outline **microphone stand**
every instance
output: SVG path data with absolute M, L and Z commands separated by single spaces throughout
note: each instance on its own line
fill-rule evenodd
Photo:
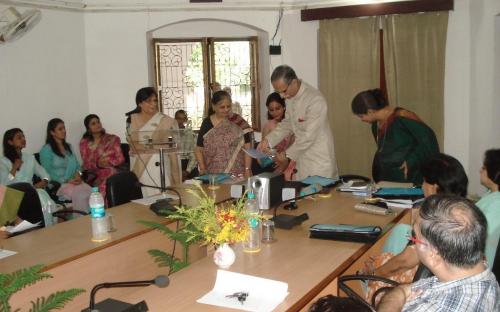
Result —
M 139 287 L 148 286 L 152 284 L 155 284 L 155 280 L 145 280 L 147 281 L 126 282 L 104 283 L 96 285 L 91 291 L 90 298 L 89 308 L 91 312 L 95 310 L 95 296 L 97 292 L 98 291 L 103 288 L 120 287 Z
M 95 296 L 98 291 L 103 288 L 111 288 L 134 287 L 142 287 L 151 285 L 155 285 L 161 288 L 167 287 L 169 284 L 169 280 L 167 276 L 161 275 L 152 280 L 135 281 L 115 282 L 110 282 L 98 284 L 92 288 L 90 296 L 89 308 L 81 311 L 98 312 L 100 308 L 106 311 L 112 310 L 115 311 L 148 311 L 148 307 L 144 301 L 134 305 L 130 304 L 120 301 L 112 299 L 108 299 L 98 304 L 98 309 L 96 309 L 95 300 Z

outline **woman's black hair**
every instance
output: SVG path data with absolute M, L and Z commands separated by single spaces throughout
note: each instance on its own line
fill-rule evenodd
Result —
M 58 149 L 56 140 L 52 137 L 51 131 L 54 131 L 57 126 L 61 123 L 65 124 L 63 120 L 59 118 L 53 118 L 48 122 L 46 136 L 46 144 L 49 144 L 53 152 L 60 157 L 64 158 L 65 157 Z M 63 145 L 66 151 L 70 154 L 72 154 L 72 152 L 69 144 L 64 140 L 62 141 Z
M 484 160 L 483 163 L 489 179 L 498 186 L 500 186 L 500 149 L 490 149 L 485 152 Z
M 357 94 L 352 101 L 351 107 L 354 114 L 359 115 L 366 114 L 370 108 L 371 109 L 377 111 L 387 106 L 388 102 L 380 89 L 375 89 L 363 91 Z
M 127 118 L 126 120 L 127 124 L 130 124 L 130 117 L 133 114 L 142 112 L 140 107 L 139 104 L 148 99 L 153 95 L 155 95 L 158 97 L 156 90 L 152 87 L 146 87 L 139 89 L 136 94 L 135 100 L 136 104 L 136 108 L 124 114 L 128 117 Z
M 225 98 L 229 98 L 230 103 L 232 101 L 231 96 L 228 92 L 221 90 L 214 92 L 214 93 L 211 100 L 211 104 L 209 107 L 208 112 L 208 116 L 210 116 L 215 113 L 214 109 L 213 109 L 212 105 L 216 105 Z
M 276 102 L 280 104 L 284 109 L 284 114 L 286 110 L 286 106 L 285 101 L 277 92 L 272 92 L 274 93 L 269 94 L 266 100 L 266 107 L 269 108 L 269 104 L 272 102 Z M 269 112 L 268 110 L 267 115 L 268 120 L 274 119 L 273 118 Z
M 455 195 L 463 197 L 467 196 L 468 179 L 464 169 L 460 162 L 453 157 L 442 153 L 440 153 L 422 165 L 421 171 L 424 181 L 430 184 L 436 184 L 438 187 L 437 194 L 446 194 Z
M 366 312 L 371 311 L 368 307 L 352 298 L 348 297 L 338 297 L 331 295 L 327 295 L 320 298 L 310 306 L 308 312 L 330 312 L 347 311 Z
M 3 142 L 3 152 L 5 157 L 9 159 L 12 163 L 14 163 L 16 159 L 20 159 L 21 157 L 14 147 L 7 141 L 13 140 L 13 139 L 17 133 L 23 133 L 23 131 L 19 128 L 13 128 L 8 130 L 4 133 Z
M 86 129 L 86 130 L 82 137 L 83 139 L 87 139 L 89 142 L 93 142 L 94 140 L 94 138 L 91 132 L 90 133 L 89 125 L 92 119 L 98 119 L 100 122 L 100 117 L 95 114 L 88 114 L 84 119 L 84 125 Z M 104 135 L 106 130 L 102 129 L 101 132 L 102 135 Z

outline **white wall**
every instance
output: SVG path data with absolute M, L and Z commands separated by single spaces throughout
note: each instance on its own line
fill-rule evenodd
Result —
M 455 9 L 450 15 L 446 61 L 445 124 L 445 152 L 455 156 L 462 161 L 469 177 L 469 193 L 478 194 L 484 191 L 479 182 L 479 170 L 482 165 L 482 159 L 485 150 L 493 147 L 500 148 L 500 112 L 498 100 L 500 80 L 500 61 L 498 57 L 500 53 L 500 28 L 497 16 L 500 12 L 500 0 L 455 0 Z
M 278 11 L 207 11 L 203 12 L 193 11 L 183 12 L 175 12 L 85 13 L 85 35 L 87 62 L 87 69 L 90 111 L 99 115 L 108 131 L 124 137 L 124 113 L 135 107 L 134 99 L 136 90 L 153 82 L 149 78 L 151 63 L 148 57 L 148 46 L 147 33 L 166 25 L 191 20 L 216 20 L 206 29 L 200 30 L 198 22 L 188 23 L 181 23 L 174 27 L 190 27 L 186 29 L 178 28 L 181 33 L 187 35 L 197 33 L 201 36 L 220 31 L 224 34 L 228 33 L 228 22 L 236 31 L 247 32 L 267 33 L 269 38 L 274 34 L 278 16 Z M 261 79 L 261 94 L 264 99 L 270 90 L 269 75 L 274 67 L 283 63 L 287 63 L 296 69 L 298 74 L 312 84 L 317 86 L 317 22 L 304 23 L 300 22 L 300 11 L 285 13 L 280 31 L 275 40 L 276 44 L 282 37 L 283 55 L 261 58 L 263 71 Z M 270 42 L 259 42 L 261 49 L 266 49 Z M 262 103 L 261 116 L 265 118 L 264 102 Z
M 24 130 L 28 143 L 27 152 L 38 152 L 45 140 L 46 127 L 48 120 L 54 117 L 60 117 L 65 121 L 68 133 L 68 140 L 73 146 L 78 155 L 77 144 L 83 132 L 82 116 L 88 113 L 88 108 L 85 53 L 83 35 L 83 16 L 79 13 L 62 12 L 49 10 L 42 10 L 42 20 L 32 30 L 16 41 L 0 45 L 0 100 L 1 104 L 0 125 L 1 137 L 8 128 L 18 127 Z M 24 12 L 24 8 L 18 7 L 19 11 Z M 6 6 L 0 6 L 1 12 Z

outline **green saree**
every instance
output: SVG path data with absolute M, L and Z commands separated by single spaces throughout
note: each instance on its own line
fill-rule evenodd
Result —
M 372 173 L 374 181 L 380 181 L 411 182 L 419 186 L 422 182 L 422 176 L 420 170 L 421 166 L 430 158 L 440 152 L 437 140 L 433 130 L 420 120 L 416 114 L 402 108 L 397 107 L 384 125 L 379 128 L 376 122 L 372 124 L 372 132 L 377 144 L 377 150 L 374 157 L 372 168 Z M 408 173 L 406 177 L 401 167 L 406 160 L 408 168 Z

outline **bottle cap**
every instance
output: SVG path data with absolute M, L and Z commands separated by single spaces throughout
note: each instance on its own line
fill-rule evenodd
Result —
M 99 191 L 98 187 L 92 187 L 92 192 L 95 193 L 99 192 Z

